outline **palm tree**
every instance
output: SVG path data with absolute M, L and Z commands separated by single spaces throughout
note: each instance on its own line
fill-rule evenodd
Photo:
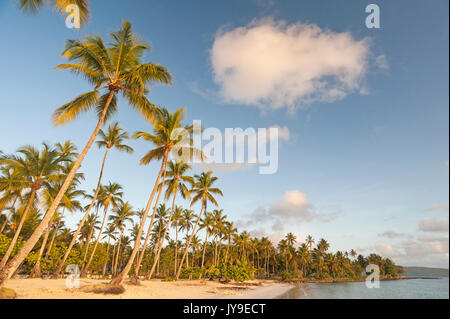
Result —
M 207 242 L 208 242 L 208 238 L 213 229 L 214 223 L 214 219 L 212 213 L 208 212 L 205 215 L 205 217 L 201 219 L 200 229 L 205 229 L 205 238 L 203 246 L 203 251 L 202 256 L 201 267 L 203 269 L 206 250 Z
M 23 211 L 22 216 L 13 238 L 7 250 L 0 263 L 0 273 L 6 271 L 5 266 L 16 244 L 30 207 L 35 203 L 35 199 L 38 192 L 42 187 L 46 188 L 51 186 L 51 182 L 56 179 L 56 174 L 62 162 L 67 160 L 67 158 L 59 156 L 59 153 L 48 145 L 44 143 L 42 152 L 31 146 L 24 146 L 17 151 L 23 156 L 11 155 L 7 156 L 5 155 L 0 158 L 0 165 L 5 165 L 16 171 L 21 177 L 20 183 L 24 189 L 29 191 L 27 203 Z
M 192 238 L 195 234 L 203 213 L 207 208 L 207 203 L 210 202 L 217 207 L 219 205 L 213 195 L 218 195 L 223 196 L 222 191 L 218 188 L 213 187 L 213 184 L 217 181 L 217 177 L 212 176 L 213 172 L 209 170 L 208 172 L 204 172 L 199 175 L 194 175 L 195 181 L 192 186 L 191 193 L 196 194 L 193 198 L 191 202 L 192 207 L 197 201 L 201 200 L 202 206 L 192 233 L 187 243 L 184 254 L 181 261 L 176 277 L 178 280 L 180 275 L 184 259 L 186 258 Z
M 227 215 L 223 215 L 223 211 L 221 208 L 220 210 L 216 209 L 213 212 L 214 225 L 213 230 L 215 234 L 214 247 L 214 265 L 218 265 L 217 264 L 219 260 L 220 249 L 224 227 L 226 221 Z M 220 240 L 219 248 L 219 252 L 217 251 L 218 247 L 218 241 Z
M 310 235 L 308 235 L 306 239 L 306 243 L 307 245 L 309 250 L 311 251 L 312 247 L 313 243 L 314 245 L 314 240 L 312 236 Z
M 126 222 L 132 221 L 132 217 L 135 213 L 132 207 L 129 202 L 124 202 L 126 203 L 121 203 L 115 211 L 115 214 L 110 216 L 111 222 L 119 229 L 120 233 L 114 266 L 112 272 L 114 276 L 117 270 L 118 261 L 120 254 L 121 240 L 122 242 L 124 230 L 126 226 Z
M 88 36 L 83 40 L 68 40 L 63 56 L 76 63 L 59 64 L 58 69 L 68 69 L 83 76 L 94 86 L 94 90 L 80 95 L 70 102 L 57 109 L 54 114 L 53 121 L 55 125 L 65 124 L 75 120 L 80 113 L 96 108 L 98 118 L 98 122 L 88 142 L 74 164 L 55 200 L 44 216 L 41 222 L 19 252 L 0 272 L 0 286 L 11 277 L 32 249 L 48 224 L 83 160 L 94 142 L 103 122 L 111 117 L 117 110 L 117 95 L 120 91 L 132 108 L 140 112 L 145 119 L 153 119 L 155 107 L 144 95 L 149 92 L 147 83 L 158 83 L 171 84 L 171 76 L 167 69 L 159 65 L 151 63 L 143 63 L 142 59 L 144 52 L 150 51 L 150 46 L 143 42 L 139 41 L 132 31 L 131 23 L 124 21 L 121 29 L 111 34 L 112 42 L 107 48 L 100 36 Z M 100 90 L 108 90 L 105 94 L 101 95 Z
M 167 182 L 167 190 L 165 194 L 165 201 L 171 196 L 173 197 L 172 201 L 172 205 L 170 215 L 163 236 L 158 248 L 152 268 L 148 277 L 151 279 L 156 265 L 159 261 L 160 253 L 166 237 L 168 231 L 170 227 L 174 211 L 175 205 L 176 196 L 179 192 L 183 199 L 190 199 L 190 193 L 186 183 L 192 184 L 193 180 L 191 176 L 184 175 L 191 167 L 191 166 L 181 161 L 177 162 L 171 160 L 168 165 L 169 169 L 166 174 L 168 178 Z
M 238 231 L 237 228 L 234 227 L 234 223 L 232 222 L 226 222 L 225 225 L 225 235 L 228 240 L 228 244 L 227 246 L 225 258 L 225 262 L 229 261 L 228 260 L 229 249 L 231 245 L 231 240 L 237 232 Z
M 116 235 L 117 233 L 116 228 L 114 224 L 110 223 L 111 224 L 108 224 L 104 232 L 104 236 L 103 239 L 108 238 L 107 249 L 106 255 L 107 253 L 108 258 L 105 262 L 103 266 L 102 275 L 105 276 L 106 270 L 107 265 L 109 257 L 110 242 L 111 238 L 113 241 L 116 241 Z M 114 257 L 114 253 L 113 251 L 113 255 Z
M 132 148 L 124 143 L 126 139 L 129 139 L 129 135 L 121 128 L 117 122 L 116 122 L 109 126 L 106 133 L 100 129 L 98 134 L 100 138 L 96 143 L 99 148 L 105 148 L 105 151 L 96 188 L 92 197 L 91 202 L 86 211 L 77 230 L 75 231 L 75 235 L 57 269 L 54 274 L 54 277 L 57 277 L 62 269 L 75 243 L 76 238 L 92 208 L 94 206 L 101 188 L 101 182 L 107 156 L 110 150 L 114 148 L 121 152 L 125 152 L 131 154 L 134 152 Z M 88 243 L 83 260 L 85 262 L 87 255 L 90 239 L 89 237 Z
M 192 228 L 194 224 L 193 223 L 194 219 L 197 217 L 192 209 L 184 209 L 183 214 L 181 222 L 180 229 L 186 233 L 186 238 L 190 237 L 189 236 L 188 233 Z M 188 266 L 189 264 L 188 259 L 189 255 L 187 255 L 186 258 L 186 265 Z M 176 276 L 176 271 L 175 274 Z
M 76 189 L 76 185 L 71 185 L 68 190 L 64 195 L 60 205 L 64 212 L 66 208 L 71 212 L 82 209 L 81 204 L 76 198 L 76 197 L 84 195 L 84 191 Z M 41 270 L 40 265 L 42 256 L 47 245 L 48 238 L 50 234 L 51 227 L 54 221 L 58 219 L 59 215 L 56 211 L 54 217 L 50 222 L 45 233 L 41 247 L 38 254 L 38 259 L 34 267 L 30 276 L 33 277 L 41 277 Z M 56 184 L 43 189 L 43 197 L 45 198 L 46 206 L 49 207 L 54 199 L 60 187 L 60 184 Z M 52 241 L 55 239 L 56 233 L 56 228 L 54 234 Z M 51 242 L 50 249 L 53 242 Z M 57 221 L 60 222 L 61 218 Z
M 285 239 L 287 243 L 290 247 L 293 247 L 296 242 L 296 236 L 291 232 L 286 235 Z
M 80 24 L 83 25 L 88 21 L 89 15 L 89 0 L 45 0 L 47 1 L 41 0 L 14 0 L 15 2 L 19 1 L 19 7 L 26 12 L 34 13 L 40 9 L 46 3 L 50 5 L 60 14 L 66 16 L 71 12 L 67 12 L 69 5 L 77 5 L 79 9 L 80 19 Z
M 81 277 L 85 277 L 91 263 L 95 254 L 97 247 L 99 241 L 105 224 L 108 209 L 110 205 L 115 209 L 118 209 L 119 205 L 123 203 L 121 199 L 123 195 L 122 188 L 119 184 L 110 182 L 108 185 L 104 186 L 102 191 L 103 195 L 101 200 L 101 204 L 104 208 L 104 214 L 100 229 L 88 262 L 83 268 L 81 272 Z M 87 245 L 86 251 L 88 251 L 88 247 Z
M 6 227 L 14 211 L 17 200 L 22 201 L 22 196 L 21 192 L 23 187 L 23 179 L 18 171 L 10 167 L 1 167 L 0 184 L 0 192 L 2 195 L 0 199 L 0 211 L 6 208 L 5 210 L 9 210 L 9 212 L 5 219 L 5 220 L 0 229 L 0 233 L 2 233 Z M 6 206 L 10 203 L 9 207 Z
M 176 238 L 175 241 L 175 247 L 174 266 L 174 275 L 175 275 L 177 270 L 178 254 L 178 238 L 179 226 L 182 220 L 182 218 L 183 208 L 180 206 L 176 206 L 173 214 L 172 221 L 172 226 L 175 227 Z
M 155 160 L 162 160 L 161 167 L 153 189 L 146 206 L 144 215 L 141 221 L 138 237 L 142 234 L 146 219 L 152 203 L 156 191 L 159 187 L 159 191 L 144 244 L 144 251 L 147 246 L 150 233 L 153 227 L 154 219 L 160 196 L 165 184 L 166 174 L 166 167 L 169 154 L 175 156 L 180 153 L 184 154 L 189 153 L 189 158 L 198 157 L 203 160 L 204 156 L 202 151 L 193 147 L 192 134 L 194 130 L 193 126 L 186 126 L 182 124 L 185 114 L 185 109 L 181 108 L 172 113 L 165 108 L 158 108 L 153 121 L 154 133 L 138 132 L 134 135 L 134 138 L 142 138 L 153 143 L 155 148 L 149 151 L 141 160 L 141 164 L 146 165 Z M 132 265 L 140 247 L 139 239 L 135 244 L 132 252 L 127 264 L 121 274 L 111 282 L 111 285 L 118 285 L 122 284 Z M 142 252 L 138 261 L 136 267 L 140 267 L 143 256 Z M 162 175 L 162 184 L 159 186 L 159 181 Z M 181 130 L 184 134 L 180 134 Z

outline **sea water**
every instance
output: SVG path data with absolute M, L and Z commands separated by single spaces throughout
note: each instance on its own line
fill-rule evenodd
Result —
M 300 284 L 286 293 L 280 298 L 287 299 L 449 299 L 449 277 L 439 277 L 439 279 L 408 279 L 402 280 L 380 281 L 380 288 L 367 288 L 366 283 L 362 282 L 330 283 L 314 283 Z

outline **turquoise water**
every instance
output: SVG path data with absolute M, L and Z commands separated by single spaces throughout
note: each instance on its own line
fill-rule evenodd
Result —
M 307 284 L 301 284 L 291 290 L 281 297 L 285 299 L 449 299 L 449 277 L 442 277 L 439 279 L 414 279 L 386 281 L 380 281 L 380 287 L 370 289 L 366 287 L 365 282 L 333 283 Z

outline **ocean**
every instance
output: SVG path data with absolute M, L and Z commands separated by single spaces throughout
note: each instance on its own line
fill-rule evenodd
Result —
M 331 283 L 314 283 L 300 284 L 280 297 L 283 299 L 449 299 L 449 277 L 441 277 L 438 279 L 414 279 L 402 280 L 380 281 L 380 288 L 367 288 L 365 282 Z

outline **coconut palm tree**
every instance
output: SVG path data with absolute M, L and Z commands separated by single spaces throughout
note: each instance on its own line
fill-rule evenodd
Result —
M 309 250 L 311 251 L 313 245 L 315 241 L 314 240 L 312 236 L 310 235 L 308 235 L 306 239 L 306 243 L 308 247 Z
M 109 223 L 105 229 L 103 239 L 108 239 L 107 246 L 107 250 L 106 255 L 107 253 L 108 258 L 105 262 L 103 266 L 102 272 L 102 276 L 105 276 L 107 264 L 108 263 L 109 255 L 110 243 L 111 239 L 115 242 L 117 238 L 116 237 L 117 233 L 117 229 L 114 224 L 110 223 Z M 113 251 L 113 255 L 114 257 L 114 253 Z
M 45 143 L 43 143 L 43 149 L 40 151 L 34 147 L 29 145 L 23 147 L 18 150 L 19 155 L 5 155 L 0 158 L 0 165 L 4 165 L 16 171 L 21 177 L 20 184 L 29 194 L 26 205 L 23 211 L 22 216 L 13 238 L 7 250 L 0 263 L 0 273 L 4 271 L 5 266 L 16 244 L 30 207 L 34 204 L 39 191 L 43 188 L 50 187 L 52 182 L 56 179 L 56 175 L 62 162 L 66 161 L 67 157 L 61 157 L 57 151 Z
M 205 229 L 205 239 L 203 245 L 202 259 L 201 264 L 201 268 L 203 268 L 204 264 L 205 255 L 206 251 L 206 247 L 208 242 L 208 238 L 210 234 L 213 230 L 214 223 L 214 219 L 212 213 L 208 211 L 205 215 L 205 217 L 201 219 L 200 228 L 201 229 Z
M 94 142 L 99 131 L 104 121 L 109 119 L 118 110 L 117 99 L 117 94 L 121 92 L 126 101 L 145 118 L 149 120 L 153 118 L 155 107 L 145 96 L 149 91 L 147 83 L 158 83 L 171 84 L 171 76 L 167 69 L 154 63 L 143 63 L 144 52 L 150 51 L 150 46 L 142 41 L 133 33 L 131 23 L 124 20 L 121 28 L 111 34 L 112 42 L 107 47 L 100 36 L 88 36 L 83 40 L 68 40 L 63 56 L 72 62 L 60 65 L 56 69 L 67 69 L 83 76 L 94 86 L 94 90 L 80 95 L 70 102 L 57 109 L 54 114 L 53 121 L 55 125 L 66 124 L 76 119 L 80 113 L 95 109 L 98 116 L 98 122 L 88 142 L 78 157 L 71 171 L 68 175 L 53 203 L 31 236 L 22 248 L 0 272 L 0 286 L 11 277 L 32 249 L 48 224 L 83 160 Z M 106 90 L 105 94 L 100 92 Z
M 215 209 L 214 211 L 213 209 L 213 214 L 214 224 L 213 231 L 215 235 L 214 244 L 214 265 L 217 265 L 219 258 L 220 250 L 220 246 L 219 249 L 219 253 L 217 250 L 218 248 L 221 244 L 223 231 L 227 216 L 223 214 L 223 210 L 221 209 Z M 220 240 L 220 244 L 218 246 L 218 244 L 219 239 Z
M 225 235 L 228 241 L 227 250 L 226 248 L 225 262 L 229 261 L 228 260 L 229 250 L 231 246 L 231 241 L 235 234 L 237 234 L 238 229 L 234 227 L 234 223 L 232 222 L 226 222 L 225 225 Z
M 181 261 L 176 277 L 178 280 L 180 275 L 184 259 L 186 259 L 192 238 L 196 233 L 197 228 L 200 222 L 203 212 L 206 211 L 208 202 L 211 202 L 213 205 L 218 206 L 218 204 L 214 196 L 214 195 L 218 195 L 223 196 L 222 191 L 218 188 L 213 187 L 213 184 L 217 181 L 218 177 L 212 176 L 213 172 L 208 170 L 208 172 L 204 172 L 199 175 L 194 175 L 195 181 L 192 186 L 191 193 L 195 194 L 191 202 L 191 207 L 200 200 L 201 202 L 201 209 L 192 233 L 187 243 L 184 254 Z
M 13 168 L 9 167 L 0 167 L 0 195 L 1 193 L 0 202 L 0 211 L 4 210 L 10 210 L 4 221 L 0 229 L 0 233 L 3 233 L 14 211 L 15 206 L 17 201 L 21 202 L 22 198 L 23 178 L 18 171 Z M 6 206 L 11 205 L 8 207 Z
M 75 198 L 84 195 L 84 191 L 76 189 L 76 185 L 71 185 L 68 190 L 64 195 L 61 201 L 60 206 L 64 211 L 67 207 L 69 211 L 82 210 L 81 203 Z M 40 266 L 42 257 L 44 253 L 50 233 L 51 227 L 54 221 L 59 218 L 59 213 L 55 211 L 54 220 L 50 221 L 46 231 L 39 251 L 37 260 L 30 276 L 33 277 L 41 277 L 41 270 Z M 43 189 L 43 196 L 47 207 L 49 207 L 54 199 L 60 188 L 60 184 L 55 184 Z M 56 229 L 52 239 L 53 241 L 56 235 Z
M 112 206 L 114 210 L 119 210 L 119 205 L 123 204 L 122 198 L 123 194 L 121 185 L 114 183 L 110 183 L 102 188 L 102 196 L 100 200 L 101 204 L 104 209 L 104 214 L 99 232 L 92 251 L 88 262 L 83 268 L 81 272 L 81 277 L 85 277 L 91 263 L 95 254 L 105 223 L 109 206 Z M 128 218 L 128 216 L 124 216 L 124 218 Z M 86 251 L 88 251 L 88 247 L 87 245 Z M 122 210 L 124 210 L 123 207 L 122 205 Z
M 161 241 L 158 246 L 158 248 L 152 268 L 148 277 L 151 279 L 157 263 L 159 262 L 160 253 L 166 237 L 167 233 L 170 228 L 175 206 L 175 200 L 179 192 L 183 199 L 190 199 L 190 194 L 187 183 L 192 185 L 193 181 L 192 177 L 184 174 L 191 168 L 191 166 L 181 161 L 178 162 L 174 161 L 170 161 L 168 164 L 169 169 L 166 175 L 168 179 L 166 182 L 167 184 L 167 189 L 165 195 L 166 202 L 171 195 L 172 197 L 172 205 L 168 221 L 163 235 Z
M 123 238 L 123 234 L 127 223 L 132 221 L 132 217 L 135 213 L 132 207 L 129 202 L 121 203 L 111 216 L 109 218 L 113 225 L 114 225 L 119 229 L 120 233 L 117 250 L 113 268 L 112 272 L 114 276 L 115 272 L 116 274 L 118 262 L 120 254 L 121 243 Z
M 133 138 L 141 138 L 152 143 L 156 147 L 147 153 L 141 160 L 141 164 L 146 165 L 155 160 L 162 160 L 160 171 L 153 189 L 146 206 L 144 215 L 141 221 L 138 237 L 142 234 L 146 219 L 152 203 L 156 190 L 159 189 L 150 223 L 144 244 L 144 252 L 149 239 L 150 233 L 153 227 L 154 219 L 160 196 L 165 184 L 166 177 L 166 167 L 169 154 L 179 159 L 179 154 L 186 155 L 188 160 L 194 157 L 198 157 L 203 160 L 204 156 L 203 152 L 193 147 L 193 138 L 194 126 L 187 126 L 182 123 L 185 116 L 185 109 L 181 108 L 172 113 L 167 108 L 158 108 L 152 123 L 154 130 L 153 134 L 145 132 L 137 132 Z M 121 274 L 111 282 L 111 285 L 118 285 L 122 284 L 132 265 L 140 247 L 139 239 L 135 244 L 129 260 Z M 139 268 L 142 261 L 143 254 L 142 252 L 137 264 Z M 162 182 L 159 186 L 159 181 L 162 175 Z
M 176 206 L 173 214 L 172 221 L 172 225 L 175 229 L 176 236 L 175 243 L 175 247 L 174 266 L 174 275 L 175 275 L 177 270 L 178 254 L 178 237 L 179 227 L 182 220 L 182 218 L 183 208 L 180 206 Z
M 80 24 L 83 25 L 87 23 L 89 16 L 89 0 L 14 0 L 15 2 L 19 2 L 19 7 L 26 12 L 33 13 L 37 12 L 40 9 L 46 4 L 51 5 L 58 13 L 67 17 L 70 13 L 68 6 L 70 5 L 74 5 L 78 6 L 79 10 L 80 18 Z
M 188 232 L 189 234 L 189 232 L 192 228 L 194 224 L 193 222 L 197 216 L 196 215 L 193 210 L 189 209 L 184 209 L 183 214 L 181 222 L 180 229 L 186 233 L 185 238 L 189 238 Z M 189 264 L 188 259 L 189 255 L 187 255 L 186 258 L 186 265 L 188 266 Z M 187 244 L 187 239 L 186 242 Z
M 98 134 L 100 139 L 96 143 L 99 148 L 105 148 L 105 151 L 97 183 L 97 187 L 95 190 L 90 203 L 82 219 L 78 229 L 75 232 L 74 238 L 71 242 L 63 258 L 53 276 L 57 277 L 62 269 L 75 243 L 76 238 L 92 208 L 95 204 L 100 190 L 103 173 L 108 153 L 113 148 L 121 152 L 131 154 L 135 151 L 131 147 L 125 144 L 125 140 L 129 139 L 129 135 L 121 128 L 117 122 L 116 122 L 108 127 L 106 133 L 100 129 Z M 90 242 L 90 236 L 89 236 L 83 260 L 83 264 L 86 261 L 88 249 Z

